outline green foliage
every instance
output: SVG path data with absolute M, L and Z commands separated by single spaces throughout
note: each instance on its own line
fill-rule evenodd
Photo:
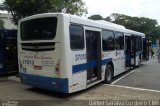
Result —
M 121 14 L 119 14 L 113 13 L 111 16 L 112 20 L 111 22 L 118 24 L 124 25 L 126 28 L 131 29 L 137 31 L 139 31 L 145 33 L 150 33 L 147 31 L 151 30 L 156 27 L 157 23 L 158 24 L 156 20 L 143 17 L 133 17 Z
M 133 17 L 121 14 L 114 13 L 110 16 L 109 16 L 111 20 L 112 18 L 111 22 L 118 24 L 123 25 L 128 29 L 129 29 L 141 32 L 146 34 L 149 39 L 153 41 L 151 42 L 155 42 L 156 40 L 156 39 L 160 38 L 160 27 L 158 25 L 157 20 L 147 18 L 143 17 Z
M 153 43 L 157 44 L 156 43 L 156 40 L 159 39 L 160 39 L 160 26 L 156 26 L 156 27 L 152 29 L 148 35 L 148 36 L 152 42 Z
M 36 14 L 50 12 L 61 12 L 73 14 L 80 15 L 86 14 L 87 12 L 87 8 L 86 10 L 85 3 L 81 0 L 4 0 L 2 4 L 1 6 L 0 4 L 0 10 L 6 10 L 11 13 L 13 17 L 13 21 L 17 24 L 19 19 L 24 18 L 24 17 Z
M 88 19 L 97 20 L 103 20 L 103 17 L 100 15 L 93 15 L 89 17 L 88 18 Z
M 4 28 L 4 21 L 2 20 L 0 20 L 0 28 Z
M 107 21 L 111 22 L 112 18 L 111 20 L 111 16 L 110 18 L 109 16 L 103 19 L 106 21 Z

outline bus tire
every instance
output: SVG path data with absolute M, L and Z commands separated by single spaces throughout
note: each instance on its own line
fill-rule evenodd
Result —
M 109 84 L 111 83 L 113 76 L 113 68 L 109 63 L 106 67 L 105 74 L 105 78 L 104 83 Z

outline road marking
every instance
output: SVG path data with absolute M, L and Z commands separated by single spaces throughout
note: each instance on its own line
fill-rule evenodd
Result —
M 116 87 L 124 88 L 136 90 L 147 91 L 160 93 L 160 90 L 154 90 L 150 89 L 138 88 L 125 86 L 117 85 L 108 84 L 104 84 L 104 85 Z
M 111 83 L 112 84 L 114 84 L 122 79 L 135 71 L 136 70 L 130 70 L 132 71 L 119 78 Z

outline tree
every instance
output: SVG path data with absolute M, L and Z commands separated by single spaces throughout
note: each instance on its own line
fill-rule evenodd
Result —
M 112 20 L 110 21 L 117 24 L 120 24 L 125 26 L 125 27 L 133 30 L 140 31 L 145 33 L 145 31 L 152 29 L 158 25 L 157 20 L 147 18 L 143 17 L 133 17 L 121 14 L 114 13 L 110 16 Z
M 107 17 L 110 17 L 111 20 L 109 21 L 111 22 L 125 26 L 128 30 L 129 29 L 145 33 L 147 36 L 148 38 L 149 36 L 150 40 L 152 40 L 152 42 L 155 42 L 156 39 L 160 37 L 160 26 L 158 26 L 158 24 L 157 20 L 151 19 L 144 17 L 133 17 L 121 14 L 115 13 L 114 13 L 109 16 Z
M 111 22 L 112 18 L 111 20 L 111 16 L 110 18 L 109 16 L 103 19 L 106 21 L 107 21 Z
M 147 34 L 150 39 L 152 42 L 152 43 L 156 44 L 156 40 L 159 39 L 160 39 L 160 26 L 157 26 L 151 30 L 150 33 Z
M 2 20 L 0 20 L 0 28 L 4 28 L 4 21 Z
M 0 6 L 0 10 L 6 10 L 12 14 L 13 18 L 13 22 L 16 24 L 17 24 L 19 19 L 35 14 L 50 12 L 61 12 L 73 14 L 80 15 L 86 14 L 87 12 L 87 10 L 85 4 L 82 0 L 4 0 L 2 4 Z
M 88 18 L 88 19 L 97 20 L 103 20 L 103 17 L 102 16 L 97 14 L 98 15 L 93 15 L 89 17 Z

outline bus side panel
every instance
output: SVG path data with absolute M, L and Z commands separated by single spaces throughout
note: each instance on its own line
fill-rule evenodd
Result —
M 81 50 L 83 51 L 72 51 L 72 63 L 71 61 L 72 65 L 72 83 L 71 87 L 73 92 L 81 90 L 86 88 L 87 84 L 86 86 L 87 82 L 87 77 L 86 64 L 87 66 L 85 57 L 86 53 L 85 50 Z
M 110 51 L 106 52 L 102 51 L 103 52 L 102 55 L 103 53 L 102 64 L 102 73 L 103 71 L 102 76 L 102 80 L 104 80 L 105 76 L 106 67 L 108 63 L 113 63 L 113 67 L 114 73 L 116 72 L 115 69 L 117 66 L 115 62 L 114 60 L 113 62 L 113 58 L 115 54 L 115 51 Z
M 115 54 L 116 55 L 112 57 L 114 57 L 114 61 L 116 65 L 114 66 L 116 67 L 115 71 L 115 75 L 117 75 L 125 71 L 125 57 L 124 53 L 125 55 L 124 50 L 116 50 Z
M 71 52 L 72 56 L 71 59 L 72 63 L 71 61 L 72 65 L 72 71 L 71 69 L 72 73 L 72 82 L 71 89 L 72 87 L 72 92 L 75 92 L 81 90 L 86 89 L 87 79 L 87 71 L 86 64 L 87 66 L 86 61 L 87 63 L 86 58 L 86 51 L 85 46 L 83 50 L 79 50 L 77 51 L 71 50 L 72 54 Z

